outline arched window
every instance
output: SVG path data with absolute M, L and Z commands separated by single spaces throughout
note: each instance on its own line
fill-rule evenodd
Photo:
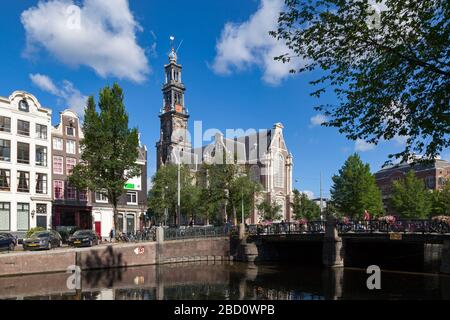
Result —
M 284 183 L 285 177 L 284 179 L 285 173 L 285 161 L 283 155 L 280 153 L 278 153 L 275 158 L 274 169 L 274 179 L 275 187 L 282 188 L 284 187 Z

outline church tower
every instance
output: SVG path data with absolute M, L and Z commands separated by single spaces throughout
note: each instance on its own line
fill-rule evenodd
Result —
M 177 159 L 174 159 L 174 151 L 186 151 L 190 153 L 191 145 L 187 135 L 187 128 L 189 115 L 185 105 L 184 95 L 186 90 L 181 78 L 182 66 L 177 63 L 177 55 L 173 46 L 173 37 L 171 37 L 172 43 L 171 51 L 168 56 L 170 62 L 164 66 L 165 70 L 165 82 L 162 88 L 163 98 L 163 105 L 159 113 L 160 123 L 160 139 L 157 145 L 157 167 L 158 169 L 167 163 L 177 163 Z

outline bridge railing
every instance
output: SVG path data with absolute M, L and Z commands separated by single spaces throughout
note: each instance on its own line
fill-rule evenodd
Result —
M 195 238 L 204 238 L 213 237 L 228 236 L 232 230 L 228 227 L 224 226 L 209 226 L 205 227 L 197 227 L 175 228 L 164 228 L 164 240 L 192 239 Z
M 425 219 L 407 219 L 403 220 L 388 221 L 382 220 L 357 221 L 337 222 L 336 227 L 339 233 L 387 233 L 391 232 L 410 233 L 419 233 L 423 234 L 430 233 L 435 233 L 442 234 L 450 232 L 450 228 L 447 222 Z
M 246 233 L 250 235 L 267 235 L 290 234 L 305 234 L 324 233 L 325 231 L 326 221 L 311 221 L 303 224 L 300 224 L 295 222 L 275 223 L 266 226 L 262 225 L 248 225 L 246 229 Z

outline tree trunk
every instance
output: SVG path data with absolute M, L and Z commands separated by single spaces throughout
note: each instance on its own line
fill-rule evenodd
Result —
M 114 196 L 112 200 L 113 208 L 113 227 L 115 232 L 115 236 L 117 237 L 120 229 L 119 228 L 118 216 L 117 201 Z M 115 241 L 115 239 L 112 239 L 112 241 Z
M 237 212 L 236 207 L 237 206 L 233 205 L 233 217 L 234 225 L 237 225 Z

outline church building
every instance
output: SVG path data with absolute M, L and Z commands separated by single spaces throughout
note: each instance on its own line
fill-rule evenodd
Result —
M 282 219 L 286 221 L 292 221 L 292 211 L 291 204 L 293 195 L 292 182 L 293 158 L 287 147 L 283 134 L 283 124 L 275 123 L 271 129 L 248 132 L 246 134 L 227 137 L 220 133 L 216 134 L 212 143 L 201 147 L 193 148 L 190 139 L 188 128 L 189 113 L 185 103 L 185 87 L 182 81 L 182 67 L 177 61 L 177 55 L 173 47 L 168 57 L 170 62 L 165 65 L 165 82 L 162 88 L 163 96 L 163 105 L 160 111 L 160 140 L 156 143 L 157 153 L 157 169 L 166 164 L 188 164 L 193 171 L 199 171 L 201 163 L 217 158 L 217 152 L 224 149 L 228 155 L 237 155 L 238 164 L 245 166 L 252 180 L 261 183 L 263 190 L 254 203 L 258 204 L 264 201 L 275 202 L 281 206 Z M 246 222 L 252 224 L 261 221 L 261 216 L 255 206 Z

